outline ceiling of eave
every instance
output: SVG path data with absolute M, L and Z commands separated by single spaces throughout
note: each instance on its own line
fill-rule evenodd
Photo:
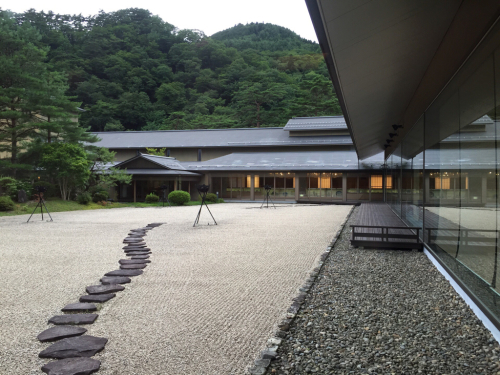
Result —
M 349 122 L 360 160 L 384 151 L 383 146 L 391 129 L 391 125 L 399 122 L 460 5 L 460 0 L 388 0 L 384 1 L 352 0 L 318 0 L 319 6 L 333 59 L 341 92 L 347 111 L 344 115 L 349 118 Z

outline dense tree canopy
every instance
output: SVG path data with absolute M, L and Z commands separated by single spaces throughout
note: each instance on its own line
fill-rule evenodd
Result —
M 80 15 L 62 15 L 31 10 L 19 15 L 1 11 L 2 22 L 10 25 L 1 29 L 2 59 L 6 50 L 12 55 L 11 63 L 1 64 L 10 70 L 0 75 L 0 81 L 7 75 L 23 80 L 30 95 L 41 95 L 37 103 L 46 116 L 55 119 L 44 127 L 46 139 L 65 132 L 65 119 L 62 115 L 70 101 L 79 103 L 83 111 L 79 119 L 82 125 L 96 131 L 283 126 L 290 117 L 341 114 L 318 44 L 301 38 L 290 30 L 275 25 L 254 23 L 246 25 L 238 25 L 208 37 L 200 30 L 180 30 L 146 10 L 133 8 L 87 17 Z M 29 119 L 14 109 L 2 115 L 4 119 L 11 112 L 9 137 L 16 136 L 16 132 L 27 132 L 31 131 Z M 20 33 L 34 34 L 28 45 L 16 46 L 16 35 Z M 35 79 L 28 78 L 27 68 L 50 72 Z M 6 87 L 1 99 L 11 100 L 22 96 Z

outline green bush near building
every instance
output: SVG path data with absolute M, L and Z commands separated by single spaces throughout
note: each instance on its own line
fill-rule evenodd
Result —
M 178 190 L 174 191 L 172 191 L 168 196 L 169 201 L 175 204 L 179 205 L 183 205 L 189 202 L 191 198 L 189 193 L 184 191 Z
M 8 196 L 0 196 L 0 211 L 10 211 L 14 210 L 15 206 L 15 205 L 12 199 Z
M 99 191 L 94 193 L 92 200 L 95 203 L 105 201 L 108 199 L 108 193 L 103 191 Z
M 153 193 L 151 193 L 146 196 L 145 201 L 147 203 L 155 203 L 159 202 L 159 196 Z
M 216 194 L 212 193 L 208 193 L 206 197 L 206 201 L 209 202 L 217 203 L 217 199 L 218 199 Z
M 91 202 L 92 198 L 89 192 L 82 192 L 77 195 L 76 199 L 78 203 L 83 205 L 87 205 Z

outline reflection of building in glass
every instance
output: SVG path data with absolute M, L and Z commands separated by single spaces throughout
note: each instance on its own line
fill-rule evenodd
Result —
M 478 305 L 496 327 L 500 329 L 499 217 L 500 163 L 500 2 L 453 1 L 448 3 L 407 1 L 351 3 L 325 0 L 306 0 L 355 147 L 361 161 L 384 150 L 387 180 L 384 199 L 406 225 L 419 228 L 428 251 L 450 274 Z M 347 195 L 351 189 L 360 193 L 365 183 L 358 178 L 347 181 Z M 371 174 L 371 191 L 381 186 L 382 176 Z

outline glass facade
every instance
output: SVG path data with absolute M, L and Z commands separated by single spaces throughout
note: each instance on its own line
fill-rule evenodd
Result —
M 406 224 L 423 228 L 422 236 L 428 246 L 442 263 L 446 265 L 474 296 L 481 301 L 490 313 L 500 319 L 500 279 L 498 275 L 499 217 L 499 192 L 500 72 L 500 34 L 498 30 L 491 33 L 463 66 L 407 134 L 393 154 L 386 161 L 386 175 L 392 179 L 392 187 L 388 185 L 386 191 L 386 201 Z

